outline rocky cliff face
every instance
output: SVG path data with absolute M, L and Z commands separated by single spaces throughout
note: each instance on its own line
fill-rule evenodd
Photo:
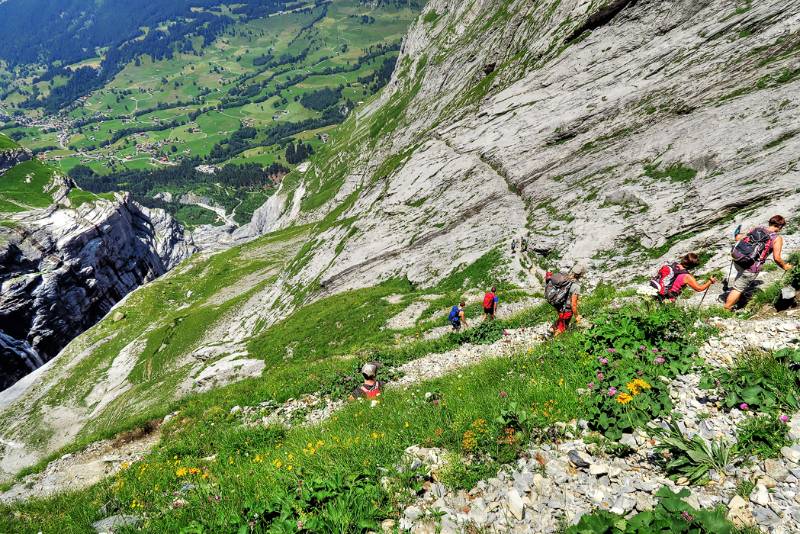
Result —
M 22 162 L 30 160 L 32 156 L 30 152 L 20 147 L 0 151 L 0 176 L 7 170 Z
M 13 228 L 0 228 L 0 371 L 0 388 L 5 388 L 55 355 L 71 340 L 108 313 L 115 304 L 136 287 L 163 274 L 194 251 L 193 245 L 184 240 L 182 228 L 162 210 L 149 210 L 138 205 L 126 195 L 119 195 L 114 201 L 98 200 L 73 209 L 57 207 L 25 214 L 17 218 Z
M 794 96 L 800 87 L 800 1 L 730 2 L 722 0 L 623 0 L 461 1 L 433 0 L 407 37 L 392 81 L 380 100 L 348 124 L 352 133 L 338 146 L 341 153 L 317 164 L 300 182 L 312 197 L 334 187 L 334 198 L 303 215 L 273 204 L 261 216 L 276 214 L 263 228 L 280 227 L 294 216 L 299 221 L 330 216 L 298 278 L 304 283 L 319 281 L 330 291 L 365 286 L 398 274 L 425 284 L 499 245 L 507 251 L 511 236 L 527 234 L 554 258 L 587 258 L 596 272 L 640 274 L 664 257 L 700 247 L 723 256 L 734 219 L 746 225 L 764 221 L 775 211 L 793 216 L 800 200 L 798 163 L 800 108 Z

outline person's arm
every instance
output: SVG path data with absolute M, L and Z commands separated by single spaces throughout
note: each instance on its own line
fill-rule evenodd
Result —
M 467 322 L 465 313 L 462 309 L 459 314 L 461 321 L 466 329 L 467 326 Z
M 687 275 L 686 280 L 686 284 L 692 289 L 697 292 L 702 292 L 707 290 L 712 285 L 716 282 L 716 278 L 712 277 L 703 284 L 701 285 L 696 281 L 695 277 L 691 275 Z
M 580 321 L 579 308 L 579 295 L 576 293 L 571 295 L 571 305 L 573 313 L 576 323 Z
M 779 236 L 775 241 L 773 248 L 773 257 L 776 263 L 785 271 L 787 271 L 793 268 L 793 265 L 786 262 L 782 259 L 782 249 L 784 241 L 783 237 Z

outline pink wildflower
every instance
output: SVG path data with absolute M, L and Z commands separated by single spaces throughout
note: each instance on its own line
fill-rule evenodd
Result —
M 593 389 L 595 385 L 594 384 L 593 382 L 589 382 L 587 385 L 588 390 L 589 389 Z
M 600 364 L 605 365 L 608 363 L 608 359 L 603 357 L 599 357 L 598 360 Z
M 610 387 L 608 390 L 608 394 L 609 396 L 613 396 L 616 395 L 617 391 L 618 390 L 614 387 Z
M 502 398 L 506 398 L 508 397 L 508 393 L 505 391 L 500 391 L 499 393 L 499 397 Z
M 746 403 L 742 403 L 739 405 L 739 409 L 743 411 L 747 411 L 749 409 L 749 405 Z
M 784 423 L 788 423 L 789 422 L 789 418 L 788 416 L 784 414 L 779 417 L 779 420 Z
M 604 379 L 604 374 L 601 372 L 597 372 L 597 376 L 596 374 L 598 380 L 601 381 Z
M 657 365 L 661 365 L 665 363 L 665 358 L 659 356 L 654 359 L 654 363 Z

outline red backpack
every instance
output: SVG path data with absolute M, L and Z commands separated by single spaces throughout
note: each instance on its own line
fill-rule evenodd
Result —
M 488 309 L 492 307 L 494 302 L 494 297 L 495 297 L 494 293 L 490 292 L 486 292 L 483 303 L 483 307 L 484 309 Z
M 381 395 L 381 386 L 379 382 L 376 382 L 373 388 L 369 389 L 366 385 L 361 385 L 360 388 L 364 398 L 373 399 Z
M 688 271 L 680 266 L 677 262 L 675 263 L 663 265 L 655 276 L 651 280 L 650 285 L 658 290 L 659 297 L 671 298 L 675 298 L 680 291 L 680 288 L 674 288 L 680 274 L 688 274 Z

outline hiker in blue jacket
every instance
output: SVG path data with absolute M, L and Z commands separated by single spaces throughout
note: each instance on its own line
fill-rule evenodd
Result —
M 467 323 L 464 309 L 466 305 L 464 300 L 462 300 L 459 305 L 456 305 L 452 307 L 448 318 L 451 325 L 452 325 L 453 331 L 459 331 L 462 325 L 467 328 Z

